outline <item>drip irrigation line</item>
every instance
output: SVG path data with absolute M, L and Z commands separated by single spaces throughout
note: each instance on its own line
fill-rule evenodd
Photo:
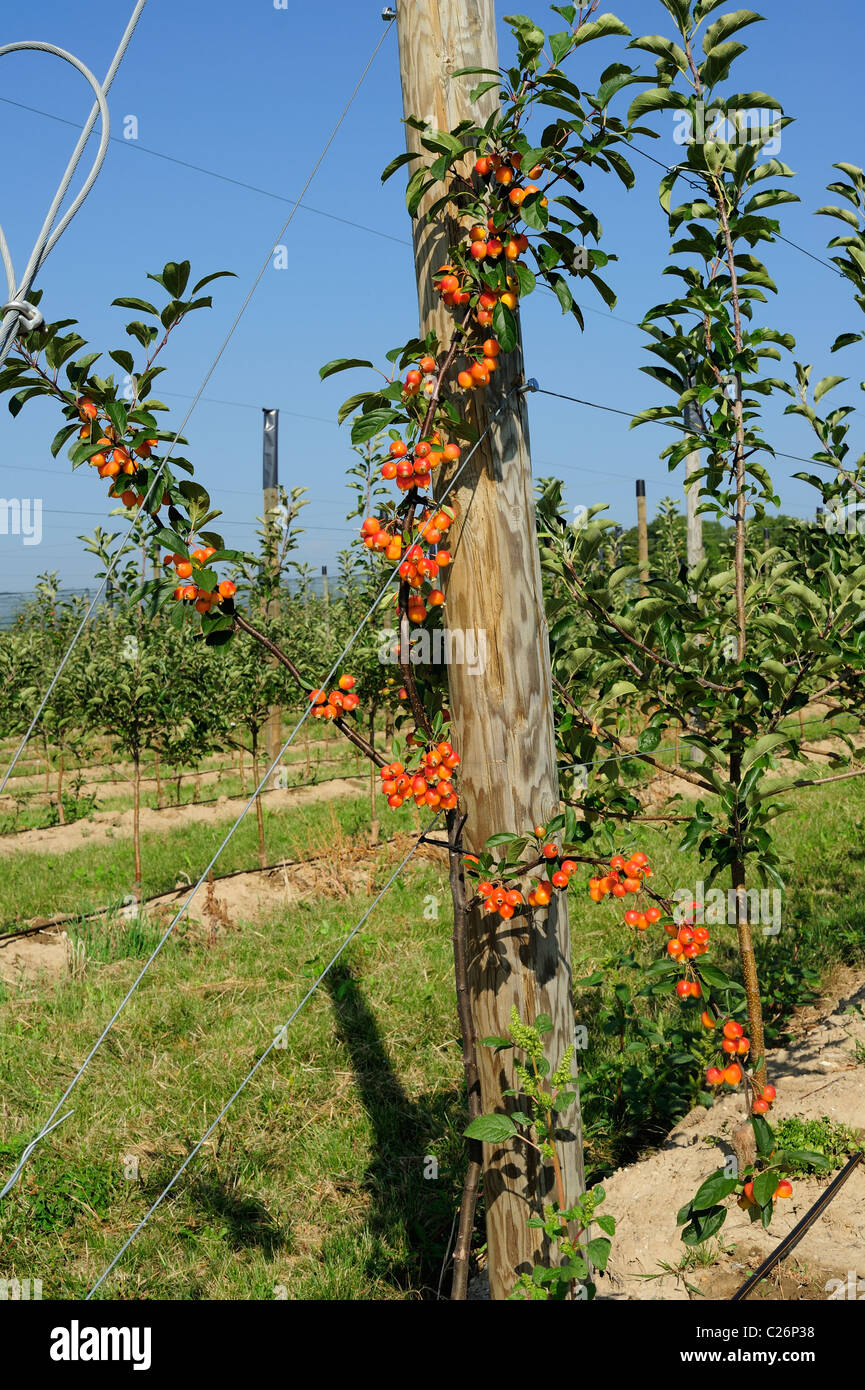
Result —
M 840 1189 L 847 1181 L 857 1166 L 865 1157 L 865 1150 L 861 1149 L 848 1162 L 844 1168 L 818 1198 L 812 1207 L 787 1236 L 783 1238 L 773 1252 L 732 1296 L 729 1301 L 744 1301 L 752 1290 L 801 1240 L 809 1229 L 828 1206 Z
M 94 91 L 95 103 L 80 135 L 41 228 L 20 282 L 17 278 L 5 234 L 0 225 L 0 254 L 6 274 L 9 299 L 0 309 L 2 324 L 0 328 L 0 367 L 6 359 L 23 323 L 28 333 L 44 323 L 42 313 L 27 299 L 37 274 L 92 190 L 103 165 L 110 137 L 110 119 L 106 98 L 141 16 L 147 0 L 138 0 L 102 84 L 76 56 L 55 45 L 40 41 L 19 41 L 0 47 L 0 56 L 19 51 L 44 52 L 68 62 L 79 71 Z M 101 137 L 94 161 L 81 189 L 55 227 L 55 220 L 65 199 L 81 157 L 98 118 L 101 118 Z
M 215 1119 L 196 1144 L 149 1210 L 138 1224 L 88 1293 L 85 1301 L 91 1299 L 176 1183 L 189 1164 L 216 1128 L 232 1105 L 255 1075 L 273 1049 L 282 1043 L 286 1031 L 324 980 L 408 862 L 417 849 L 421 839 L 432 828 L 439 816 L 438 811 L 402 860 L 387 882 L 353 928 L 287 1020 L 275 1034 L 272 1040 L 231 1096 Z
M 166 453 L 155 472 L 141 506 L 141 513 L 147 510 L 147 502 L 159 487 L 161 477 L 177 443 L 225 352 L 259 284 L 271 262 L 272 246 L 227 332 Z M 82 635 L 113 573 L 124 548 L 141 521 L 137 515 L 131 522 L 119 549 L 108 565 L 100 585 L 51 680 L 27 731 L 0 783 L 1 794 L 44 709 L 76 644 Z M 277 243 L 291 223 L 302 198 L 309 187 L 341 127 L 367 74 L 392 26 L 393 20 L 387 26 L 361 73 L 359 78 L 329 137 L 314 164 L 300 193 L 277 236 Z M 146 0 L 139 0 L 137 8 L 138 13 Z

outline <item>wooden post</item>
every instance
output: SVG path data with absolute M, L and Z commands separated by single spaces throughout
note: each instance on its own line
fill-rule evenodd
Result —
M 484 659 L 473 664 L 452 658 L 448 668 L 453 741 L 461 756 L 459 790 L 466 821 L 464 847 L 477 853 L 495 831 L 526 831 L 555 814 L 559 805 L 548 638 L 537 543 L 525 397 L 519 389 L 523 379 L 521 350 L 499 356 L 500 367 L 487 390 L 455 397 L 481 434 L 509 389 L 508 402 L 448 498 L 457 515 L 450 535 L 454 561 L 447 571 L 445 617 L 452 641 L 457 632 L 475 641 Z M 494 928 L 477 910 L 470 912 L 468 954 L 471 1009 L 484 1112 L 513 1110 L 515 1102 L 501 1093 L 514 1083 L 512 1052 L 497 1053 L 478 1044 L 485 1035 L 507 1035 L 512 1007 L 527 1022 L 546 1012 L 554 1026 L 545 1039 L 554 1066 L 574 1039 L 568 914 L 564 897 L 557 897 L 548 909 Z M 477 78 L 452 78 L 459 67 L 498 68 L 493 0 L 400 0 L 397 13 L 404 111 L 446 131 L 467 117 L 482 122 L 495 107 L 494 91 L 472 104 L 468 95 Z M 483 1175 L 491 1298 L 506 1299 L 520 1272 L 546 1260 L 543 1241 L 526 1221 L 553 1197 L 551 1172 L 525 1144 L 483 1145 Z M 430 273 L 443 263 L 454 224 L 442 218 L 426 223 L 427 206 L 442 191 L 436 187 L 421 205 L 413 231 L 422 336 L 432 328 L 446 346 L 455 322 L 434 291 Z M 569 1204 L 584 1190 L 579 1105 L 576 1101 L 562 1117 L 561 1153 L 566 1199 Z M 406 126 L 408 149 L 419 150 L 419 132 Z M 436 479 L 439 496 L 458 466 Z
M 648 593 L 649 567 L 648 537 L 645 489 L 645 481 L 636 479 L 637 516 L 638 520 L 638 554 L 641 582 L 641 595 L 645 597 Z

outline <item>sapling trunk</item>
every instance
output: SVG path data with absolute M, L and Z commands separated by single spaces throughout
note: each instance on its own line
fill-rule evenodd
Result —
M 65 812 L 63 802 L 64 757 L 62 749 L 61 749 L 58 762 L 57 783 L 58 820 L 60 825 L 65 825 Z
M 133 785 L 133 839 L 134 861 L 134 882 L 133 891 L 137 902 L 141 901 L 142 870 L 141 863 L 140 830 L 140 794 L 141 784 L 140 755 L 137 748 L 133 755 L 134 778 Z
M 468 925 L 461 843 L 462 821 L 456 812 L 448 812 L 447 817 L 449 848 L 449 875 L 454 917 L 453 946 L 457 1008 L 462 1042 L 462 1056 L 466 1085 L 469 1122 L 481 1115 L 482 1106 L 475 1037 L 471 1011 L 468 965 Z M 463 1301 L 466 1296 L 471 1240 L 482 1165 L 482 1146 L 479 1140 L 469 1140 L 469 1160 L 461 1198 L 451 1294 L 452 1301 Z
M 370 832 L 370 844 L 377 844 L 379 831 L 379 821 L 377 813 L 377 797 L 379 780 L 376 774 L 376 765 L 370 760 L 369 769 L 369 787 L 371 823 Z M 368 723 L 368 732 L 369 742 L 374 745 L 375 725 L 375 714 L 371 711 Z
M 254 724 L 251 728 L 251 750 L 254 782 L 256 787 L 255 800 L 258 843 L 258 854 L 260 867 L 265 868 L 267 861 L 266 856 L 264 830 L 262 800 L 259 788 L 260 778 L 258 751 L 258 739 L 259 729 Z

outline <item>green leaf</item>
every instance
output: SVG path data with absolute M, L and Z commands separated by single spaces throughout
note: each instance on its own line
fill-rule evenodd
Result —
M 649 726 L 640 733 L 637 743 L 637 747 L 640 752 L 653 752 L 660 744 L 662 735 L 660 727 L 654 726 Z
M 529 294 L 535 289 L 536 283 L 536 277 L 527 267 L 521 264 L 515 263 L 511 268 L 517 279 L 519 287 L 519 292 L 521 297 Z
M 646 35 L 633 40 L 627 47 L 632 48 L 637 48 L 667 59 L 683 72 L 689 72 L 687 55 L 681 47 L 663 36 L 659 35 Z
M 335 359 L 319 369 L 320 380 L 323 380 L 332 375 L 345 370 L 356 367 L 365 367 L 372 368 L 375 364 L 365 359 Z
M 741 766 L 744 773 L 752 764 L 767 753 L 789 741 L 789 735 L 778 733 L 773 733 L 760 738 L 756 743 L 748 748 L 743 756 Z
M 774 1170 L 770 1170 L 761 1173 L 754 1179 L 753 1192 L 754 1198 L 760 1206 L 770 1202 L 779 1182 L 779 1174 Z
M 589 1241 L 586 1248 L 586 1253 L 589 1259 L 598 1270 L 605 1271 L 611 1249 L 611 1241 L 605 1237 L 598 1237 Z
M 698 1190 L 693 1199 L 692 1205 L 694 1212 L 703 1212 L 721 1202 L 734 1191 L 737 1185 L 737 1179 L 728 1177 L 722 1167 L 708 1177 Z
M 147 301 L 136 297 L 121 297 L 112 301 L 112 306 L 133 308 L 153 315 L 155 317 L 159 318 L 159 312 L 157 308 Z
M 743 992 L 741 987 L 727 975 L 718 966 L 705 964 L 701 961 L 699 965 L 699 972 L 702 978 L 713 988 L 726 990 L 731 989 L 738 992 Z
M 377 409 L 361 415 L 355 419 L 351 432 L 351 442 L 359 445 L 402 418 L 399 412 L 391 409 Z
M 398 169 L 411 161 L 421 157 L 418 152 L 405 152 L 400 154 L 390 161 L 382 172 L 381 176 L 381 183 L 386 182 Z
M 164 286 L 173 299 L 180 299 L 184 293 L 190 272 L 190 261 L 184 261 L 179 263 L 169 262 L 164 266 L 161 276 L 148 276 Z
M 163 527 L 156 531 L 152 539 L 158 544 L 175 553 L 185 556 L 189 554 L 187 543 L 173 530 Z
M 645 114 L 652 111 L 675 109 L 688 109 L 688 101 L 684 94 L 677 92 L 665 87 L 656 87 L 640 94 L 633 101 L 628 112 L 628 120 L 631 125 Z
M 829 1169 L 833 1166 L 824 1154 L 810 1150 L 804 1149 L 786 1148 L 779 1157 L 783 1160 L 805 1164 L 825 1169 Z
M 595 20 L 582 25 L 573 36 L 573 47 L 575 48 L 586 42 L 603 37 L 615 35 L 630 37 L 631 31 L 628 26 L 611 13 L 604 13 Z
M 827 376 L 818 383 L 814 390 L 814 401 L 816 405 L 830 390 L 848 379 L 840 376 Z
M 221 271 L 209 274 L 195 284 L 192 291 L 193 295 L 197 294 L 203 287 L 217 279 L 222 278 L 236 278 L 235 272 L 227 271 Z
M 127 427 L 128 413 L 128 407 L 121 402 L 117 401 L 110 401 L 105 403 L 105 410 L 112 424 L 120 436 L 124 435 Z
M 553 1026 L 552 1021 L 549 1015 L 545 1013 L 541 1013 L 536 1018 L 533 1025 L 536 1031 L 542 1035 L 552 1031 Z
M 764 17 L 750 10 L 741 9 L 723 16 L 708 27 L 703 36 L 703 51 L 708 55 L 721 44 L 741 29 L 755 22 L 762 22 Z
M 73 422 L 63 427 L 55 436 L 51 444 L 50 449 L 53 456 L 56 457 L 63 445 L 79 428 L 79 422 Z
M 464 1131 L 464 1136 L 490 1143 L 501 1143 L 518 1136 L 518 1131 L 510 1116 L 503 1114 L 488 1114 L 477 1117 Z
M 508 1048 L 512 1048 L 514 1044 L 511 1038 L 494 1035 L 490 1035 L 481 1039 L 482 1046 L 491 1047 L 497 1051 Z
M 725 1207 L 716 1206 L 704 1211 L 694 1213 L 691 1221 L 682 1232 L 682 1239 L 685 1244 L 692 1247 L 705 1242 L 721 1228 L 726 1218 L 727 1212 Z
M 770 1125 L 763 1116 L 752 1114 L 751 1118 L 758 1154 L 762 1157 L 767 1157 L 771 1155 L 775 1146 L 775 1140 L 773 1131 Z
M 349 397 L 340 407 L 337 416 L 337 421 L 340 426 L 349 415 L 353 413 L 370 395 L 375 393 L 367 392 L 362 392 Z
M 134 369 L 134 359 L 132 354 L 126 350 L 120 349 L 109 352 L 110 357 L 114 361 L 128 374 L 132 374 Z
M 517 325 L 514 313 L 505 305 L 499 301 L 493 311 L 493 327 L 502 352 L 512 352 L 517 345 Z
M 837 337 L 830 350 L 833 353 L 845 347 L 853 344 L 862 340 L 863 335 L 854 333 L 844 333 Z

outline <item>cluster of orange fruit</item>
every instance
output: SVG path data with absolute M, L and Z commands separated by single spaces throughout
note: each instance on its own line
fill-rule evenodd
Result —
M 593 901 L 600 902 L 609 894 L 619 898 L 638 892 L 642 889 L 644 879 L 651 876 L 652 872 L 646 855 L 640 850 L 627 859 L 619 853 L 610 858 L 610 871 L 602 877 L 594 877 L 589 880 L 589 895 Z M 662 915 L 658 912 L 651 917 L 647 916 L 646 925 L 657 920 Z
M 446 596 L 435 584 L 440 571 L 451 563 L 450 551 L 437 548 L 453 521 L 453 511 L 449 508 L 430 509 L 426 507 L 415 523 L 415 531 L 421 543 L 414 542 L 403 552 L 404 541 L 400 533 L 385 526 L 375 517 L 368 517 L 362 522 L 361 532 L 367 549 L 381 551 L 391 563 L 403 559 L 398 571 L 400 579 L 419 592 L 410 594 L 407 606 L 409 619 L 417 624 L 423 622 L 428 614 L 428 608 L 443 605 Z M 425 598 L 420 595 L 425 583 L 430 586 Z M 424 545 L 436 548 L 425 552 Z
M 427 806 L 448 811 L 457 808 L 458 798 L 452 780 L 460 759 L 449 742 L 443 741 L 426 750 L 421 756 L 420 767 L 413 773 L 409 772 L 401 761 L 392 762 L 381 769 L 382 791 L 391 807 L 398 808 L 411 796 L 418 807 Z
M 313 717 L 333 720 L 341 717 L 344 712 L 351 712 L 359 706 L 360 701 L 358 696 L 352 693 L 356 681 L 353 675 L 346 673 L 338 678 L 338 688 L 328 693 L 321 689 L 310 692 L 309 698 L 313 705 L 312 712 Z
M 577 870 L 578 864 L 572 859 L 562 856 L 559 847 L 551 840 L 539 846 L 539 856 L 547 862 L 550 877 L 537 880 L 525 899 L 530 907 L 544 907 L 548 906 L 556 889 L 566 890 L 571 877 Z M 484 911 L 488 913 L 497 912 L 504 920 L 509 920 L 524 900 L 522 893 L 513 882 L 493 882 L 483 879 L 478 886 L 478 893 L 484 900 Z M 547 829 L 541 825 L 534 827 L 536 840 L 542 841 Z M 477 856 L 467 856 L 467 862 L 474 864 L 478 863 Z M 554 861 L 559 861 L 558 868 L 553 868 Z
M 381 467 L 382 477 L 389 481 L 395 481 L 400 491 L 409 491 L 413 488 L 422 489 L 431 485 L 433 471 L 443 462 L 454 462 L 459 459 L 461 451 L 459 446 L 453 442 L 443 443 L 440 433 L 436 432 L 427 439 L 423 439 L 411 446 L 400 440 L 394 440 L 389 447 L 389 457 Z M 409 384 L 412 376 L 420 374 L 410 372 L 406 379 L 405 391 L 412 395 Z
M 484 900 L 484 906 L 483 910 L 487 913 L 498 913 L 503 919 L 508 920 L 513 917 L 516 910 L 523 902 L 523 896 L 520 890 L 513 888 L 509 889 L 505 884 L 494 884 L 485 880 L 478 884 L 478 893 Z
M 749 1180 L 744 1185 L 743 1192 L 739 1200 L 739 1205 L 744 1209 L 752 1205 L 756 1205 L 756 1200 L 753 1193 L 753 1180 Z M 784 1199 L 793 1196 L 793 1187 L 789 1180 L 781 1179 L 772 1196 L 772 1202 L 780 1198 Z
M 470 364 L 467 368 L 460 371 L 457 377 L 458 384 L 465 389 L 472 389 L 489 384 L 490 375 L 497 369 L 500 346 L 496 338 L 487 338 L 482 342 L 480 356 L 466 357 Z
M 744 1027 L 735 1020 L 729 1018 L 722 1026 L 722 1049 L 730 1059 L 735 1056 L 746 1057 L 750 1049 L 750 1040 L 744 1036 Z M 731 1060 L 723 1067 L 711 1066 L 706 1071 L 706 1083 L 713 1087 L 725 1084 L 735 1088 L 742 1079 L 743 1073 L 740 1063 Z M 703 1026 L 709 1028 L 716 1027 L 715 1021 L 707 1011 L 702 1014 Z M 770 1088 L 772 1092 L 774 1099 L 774 1088 Z
M 237 590 L 232 580 L 221 581 L 214 591 L 206 590 L 194 582 L 188 582 L 194 575 L 195 569 L 202 570 L 212 556 L 217 553 L 213 546 L 204 546 L 191 552 L 191 558 L 177 554 L 170 554 L 164 557 L 163 564 L 166 568 L 174 568 L 178 579 L 182 581 L 174 590 L 174 598 L 181 601 L 194 602 L 197 611 L 202 614 L 209 612 L 211 608 L 220 605 L 225 599 L 233 597 Z
M 100 477 L 113 479 L 119 475 L 134 476 L 138 470 L 139 465 L 134 455 L 141 459 L 148 458 L 158 442 L 155 438 L 144 440 L 131 451 L 122 445 L 117 431 L 109 424 L 105 424 L 105 432 L 94 439 L 94 433 L 98 426 L 99 411 L 94 401 L 85 397 L 78 400 L 77 407 L 83 423 L 78 435 L 81 440 L 96 444 L 101 447 L 90 457 L 89 464 L 97 468 Z M 144 500 L 129 489 L 123 495 L 124 505 L 139 505 Z M 112 486 L 110 495 L 119 496 Z

